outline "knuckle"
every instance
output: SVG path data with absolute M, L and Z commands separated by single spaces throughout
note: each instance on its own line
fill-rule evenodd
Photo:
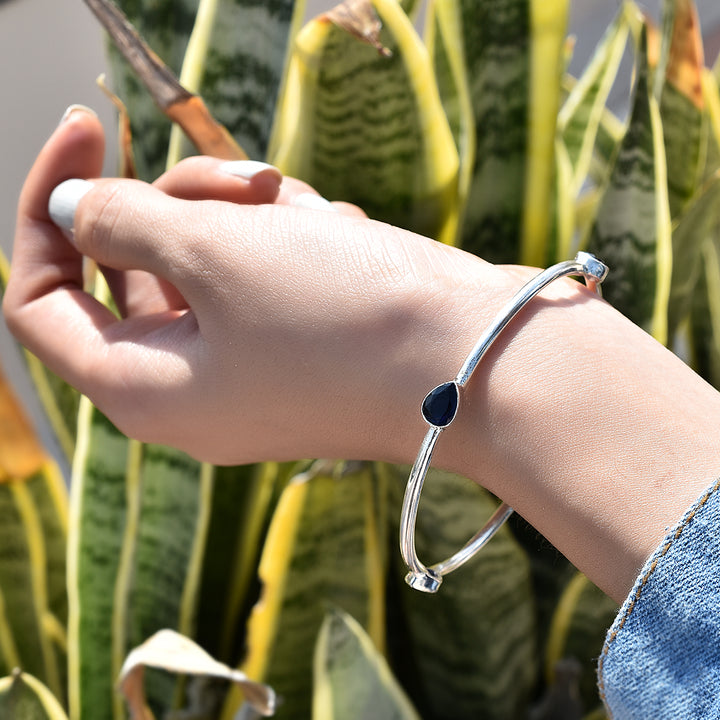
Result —
M 75 224 L 75 241 L 79 249 L 99 262 L 103 262 L 111 258 L 114 242 L 123 214 L 125 205 L 122 199 L 121 185 L 116 183 L 105 183 L 99 187 L 97 194 L 93 192 L 92 203 L 80 205 Z

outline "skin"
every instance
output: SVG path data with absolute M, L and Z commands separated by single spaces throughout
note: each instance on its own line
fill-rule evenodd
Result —
M 55 371 L 87 395 L 130 437 L 176 446 L 201 459 L 221 464 L 313 457 L 346 457 L 412 463 L 426 429 L 418 409 L 426 392 L 452 377 L 498 309 L 536 269 L 493 266 L 461 251 L 365 218 L 357 208 L 340 204 L 336 213 L 292 207 L 293 196 L 311 189 L 270 169 L 249 182 L 220 172 L 219 161 L 200 157 L 183 163 L 151 185 L 129 180 L 98 179 L 77 206 L 73 243 L 49 220 L 47 205 L 51 189 L 69 177 L 96 178 L 102 169 L 103 131 L 94 116 L 78 110 L 57 128 L 30 171 L 20 198 L 11 278 L 4 301 L 5 318 L 15 335 Z M 434 463 L 472 478 L 507 501 L 604 590 L 622 602 L 643 563 L 667 531 L 720 471 L 720 395 L 673 355 L 580 284 L 569 279 L 551 284 L 503 333 L 464 390 L 459 414 L 438 445 Z M 82 256 L 96 260 L 103 268 L 124 316 L 120 320 L 82 290 Z

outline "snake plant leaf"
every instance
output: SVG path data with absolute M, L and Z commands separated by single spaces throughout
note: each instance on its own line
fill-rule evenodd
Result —
M 720 90 L 713 73 L 707 67 L 702 73 L 702 85 L 708 131 L 707 140 L 706 164 L 703 179 L 706 180 L 720 168 Z
M 39 678 L 49 686 L 57 697 L 64 698 L 64 653 L 59 653 L 47 631 L 47 621 L 51 614 L 48 593 L 48 555 L 40 512 L 29 489 L 29 485 L 44 482 L 43 475 L 39 473 L 28 478 L 7 480 L 0 484 L 0 588 L 2 595 L 5 641 L 3 645 L 3 664 L 7 666 L 14 661 L 23 669 Z
M 312 704 L 312 651 L 328 604 L 339 607 L 352 615 L 368 632 L 378 647 L 384 647 L 384 613 L 385 579 L 382 550 L 377 543 L 377 510 L 371 465 L 319 462 L 311 470 L 296 477 L 284 490 L 272 519 L 259 566 L 262 594 L 248 621 L 247 655 L 241 669 L 249 676 L 272 686 L 281 698 L 277 718 L 309 718 Z M 222 718 L 233 718 L 241 701 L 239 694 L 231 691 Z
M 435 83 L 429 58 L 411 23 L 396 0 L 373 0 L 372 5 L 383 25 L 378 42 L 393 54 L 389 57 L 321 16 L 308 23 L 295 38 L 269 151 L 269 160 L 285 173 L 307 181 L 326 197 L 357 203 L 372 217 L 451 243 L 455 241 L 458 216 L 458 156 Z
M 68 550 L 68 589 L 69 611 L 68 641 L 70 717 L 74 720 L 112 720 L 115 697 L 114 683 L 123 658 L 115 658 L 113 633 L 114 591 L 118 575 L 127 513 L 126 475 L 128 471 L 129 442 L 87 399 L 82 398 L 78 423 L 78 441 L 71 486 Z
M 215 121 L 201 98 L 187 91 L 177 80 L 176 73 L 180 67 L 197 9 L 196 4 L 189 0 L 160 2 L 149 5 L 133 0 L 125 0 L 119 7 L 108 0 L 85 0 L 114 42 L 109 55 L 116 94 L 124 100 L 130 112 L 133 136 L 144 140 L 135 148 L 139 178 L 150 180 L 155 178 L 165 169 L 170 126 L 163 114 L 180 125 L 202 153 L 230 159 L 244 159 L 246 155 L 223 126 Z
M 72 469 L 67 567 L 68 611 L 68 680 L 69 714 L 71 720 L 111 720 L 115 717 L 122 717 L 122 705 L 115 692 L 115 681 L 124 657 L 125 648 L 115 631 L 115 590 L 120 570 L 129 502 L 133 499 L 127 490 L 137 485 L 137 462 L 128 462 L 137 458 L 138 443 L 130 441 L 84 396 L 80 403 L 76 451 Z M 100 273 L 96 273 L 94 293 L 99 301 L 110 301 L 110 292 Z
M 662 95 L 667 75 L 667 69 L 671 59 L 673 42 L 678 30 L 678 15 L 683 12 L 682 6 L 687 4 L 686 0 L 662 0 L 661 19 L 661 28 L 657 42 L 654 38 L 651 43 L 657 49 L 650 49 L 651 65 L 656 68 L 654 78 L 653 93 L 658 102 Z
M 2 596 L 0 643 L 0 662 L 8 672 L 16 664 L 37 676 L 49 685 L 59 698 L 64 699 L 66 656 L 63 644 L 63 627 L 67 619 L 67 609 L 64 589 L 65 579 L 65 552 L 67 517 L 66 489 L 58 468 L 41 446 L 18 401 L 4 377 L 0 374 L 0 534 L 0 592 Z
M 573 169 L 572 182 L 572 193 L 576 199 L 589 172 L 597 135 L 611 88 L 616 78 L 626 45 L 629 31 L 627 12 L 627 6 L 622 5 L 614 20 L 608 27 L 588 65 L 563 104 L 558 115 L 558 131 L 561 135 Z
M 567 0 L 501 0 L 458 0 L 460 5 L 462 41 L 470 87 L 476 133 L 476 152 L 462 236 L 462 247 L 494 262 L 519 262 L 536 265 L 546 265 L 548 241 L 552 218 L 552 194 L 554 185 L 555 129 L 561 94 L 560 81 L 566 57 Z
M 60 689 L 54 689 L 58 700 L 65 704 L 67 696 L 67 625 L 68 621 L 67 568 L 68 496 L 65 480 L 56 464 L 49 459 L 36 475 L 25 484 L 30 496 L 28 500 L 34 505 L 43 537 L 45 564 L 45 584 L 46 609 L 42 617 L 42 627 L 52 646 L 58 670 Z
M 650 71 L 647 54 L 647 28 L 643 24 L 637 43 L 637 63 L 635 93 L 628 129 L 622 141 L 608 185 L 604 192 L 590 236 L 588 250 L 596 254 L 611 268 L 612 277 L 603 288 L 604 294 L 610 303 L 664 344 L 667 339 L 667 314 L 672 268 L 671 224 L 667 186 L 665 154 L 661 121 L 657 102 L 650 90 Z
M 697 372 L 715 387 L 720 389 L 720 250 L 716 236 L 712 242 L 706 241 L 701 250 L 701 271 L 695 291 L 690 323 L 691 331 L 691 363 Z
M 703 79 L 704 63 L 703 42 L 696 9 L 693 0 L 675 0 L 672 38 L 666 68 L 666 78 L 660 101 L 660 113 L 662 118 L 667 168 L 667 182 L 671 216 L 677 218 L 698 188 L 705 170 L 708 139 L 707 115 L 704 111 Z
M 460 7 L 456 0 L 432 0 L 427 10 L 424 38 L 425 45 L 432 60 L 440 96 L 458 152 L 459 164 L 458 194 L 461 217 L 464 213 L 475 161 L 475 129 L 469 81 L 462 43 Z
M 131 120 L 132 135 L 135 139 L 135 155 L 138 177 L 144 180 L 153 180 L 165 170 L 170 128 L 167 118 L 157 106 L 135 72 L 120 53 L 113 42 L 109 40 L 107 44 L 107 55 L 113 92 L 126 103 Z M 164 62 L 172 72 L 177 74 L 180 70 L 188 41 L 195 20 L 198 0 L 177 0 L 147 3 L 142 0 L 117 0 L 118 7 L 122 10 L 138 33 Z
M 122 667 L 119 681 L 120 687 L 128 703 L 132 720 L 155 720 L 147 705 L 144 686 L 145 670 L 148 666 L 172 673 L 207 676 L 224 679 L 239 685 L 248 701 L 260 716 L 269 716 L 274 714 L 277 700 L 272 688 L 252 680 L 243 673 L 215 660 L 198 645 L 188 638 L 172 630 L 166 629 L 157 632 L 142 644 L 131 651 Z
M 115 592 L 112 620 L 115 658 L 125 655 L 129 648 L 138 645 L 161 628 L 173 628 L 189 635 L 193 630 L 197 595 L 205 544 L 209 506 L 209 478 L 203 474 L 201 464 L 180 451 L 162 446 L 133 443 L 126 476 L 128 505 Z M 165 711 L 173 705 L 177 679 L 165 673 L 152 673 L 146 680 L 146 691 L 151 707 Z
M 571 248 L 575 238 L 577 225 L 575 217 L 577 202 L 573 194 L 574 184 L 572 161 L 562 138 L 558 136 L 555 141 L 555 186 L 553 214 L 551 218 L 551 229 L 549 235 L 547 247 L 548 258 L 557 261 L 571 256 Z
M 246 159 L 247 155 L 236 143 L 225 127 L 216 122 L 208 110 L 202 98 L 187 91 L 170 70 L 139 35 L 118 7 L 107 0 L 85 0 L 98 19 L 105 28 L 118 49 L 143 83 L 158 106 L 170 119 L 182 126 L 184 131 L 201 153 L 225 159 Z
M 601 653 L 606 634 L 618 611 L 617 603 L 610 598 L 592 583 L 582 574 L 578 572 L 568 583 L 560 598 L 551 621 L 550 629 L 545 651 L 545 672 L 548 683 L 552 684 L 558 665 L 564 661 L 573 660 L 578 662 L 580 692 L 585 708 L 598 704 L 596 662 Z
M 270 3 L 259 3 L 253 0 L 203 0 L 199 3 L 195 23 L 183 62 L 180 81 L 185 88 L 203 97 L 212 112 L 251 158 L 265 159 L 278 94 L 286 63 L 287 47 L 299 29 L 305 13 L 305 0 L 282 0 Z M 176 126 L 172 132 L 167 166 L 171 166 L 188 151 L 183 148 L 180 130 Z
M 280 468 L 275 462 L 259 465 L 235 467 L 213 467 L 209 519 L 198 596 L 196 640 L 219 661 L 235 664 L 240 656 L 238 648 L 243 640 L 244 625 L 255 589 L 257 566 L 262 547 L 261 543 L 267 528 L 274 503 Z
M 508 526 L 513 537 L 523 550 L 528 558 L 533 588 L 538 648 L 545 648 L 552 618 L 554 614 L 559 600 L 568 583 L 577 571 L 569 561 L 531 525 L 516 513 L 511 516 L 508 522 Z
M 398 621 L 391 654 L 396 672 L 423 718 L 480 717 L 490 720 L 525 716 L 539 670 L 537 650 L 534 601 L 530 567 L 527 556 L 505 526 L 476 557 L 445 579 L 439 593 L 430 595 L 411 590 L 402 581 L 403 572 L 398 568 L 393 574 L 398 584 L 391 590 L 398 595 Z M 497 501 L 470 480 L 432 469 L 428 476 L 423 492 L 415 535 L 418 555 L 423 562 L 437 562 L 459 550 L 497 508 Z M 401 467 L 390 484 L 391 518 L 399 517 L 401 494 L 407 475 Z
M 315 649 L 314 668 L 313 719 L 318 720 L 416 720 L 420 717 L 395 679 L 384 657 L 375 647 L 361 625 L 348 614 L 338 609 L 333 609 L 328 612 L 322 624 Z
M 58 701 L 49 689 L 33 676 L 27 673 L 17 671 L 11 676 L 0 678 L 0 717 L 15 720 L 67 720 L 67 715 Z
M 7 615 L 5 600 L 1 585 L 0 587 L 0 676 L 3 676 L 21 665 L 20 655 L 13 632 L 13 628 Z
M 626 130 L 625 124 L 606 108 L 602 114 L 597 133 L 589 174 L 591 180 L 595 186 L 604 188 L 607 183 L 615 162 L 617 153 Z
M 674 225 L 672 238 L 673 248 L 673 270 L 671 292 L 668 313 L 668 322 L 669 336 L 673 338 L 681 324 L 688 316 L 702 260 L 701 250 L 706 241 L 711 240 L 720 225 L 720 170 L 706 181 Z

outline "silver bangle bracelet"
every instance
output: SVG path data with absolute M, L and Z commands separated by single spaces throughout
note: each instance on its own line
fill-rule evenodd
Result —
M 485 353 L 516 314 L 536 295 L 551 282 L 565 276 L 574 275 L 582 276 L 587 286 L 596 292 L 609 271 L 606 266 L 589 253 L 579 252 L 574 260 L 559 263 L 546 269 L 522 287 L 500 311 L 493 322 L 482 335 L 466 359 L 455 378 L 436 387 L 427 394 L 422 404 L 422 414 L 429 427 L 407 481 L 400 522 L 400 546 L 403 559 L 409 571 L 404 579 L 410 586 L 421 591 L 433 593 L 437 591 L 444 576 L 464 564 L 487 543 L 514 511 L 503 502 L 486 524 L 456 553 L 447 559 L 428 567 L 418 559 L 415 546 L 415 529 L 421 492 L 430 466 L 434 448 L 442 432 L 456 417 L 460 399 L 460 389 L 466 384 Z

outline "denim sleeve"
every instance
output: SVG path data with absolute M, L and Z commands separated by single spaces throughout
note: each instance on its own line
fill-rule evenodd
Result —
M 709 720 L 720 717 L 720 490 L 718 479 L 671 531 L 647 563 L 608 633 L 599 664 L 600 692 L 612 720 Z

